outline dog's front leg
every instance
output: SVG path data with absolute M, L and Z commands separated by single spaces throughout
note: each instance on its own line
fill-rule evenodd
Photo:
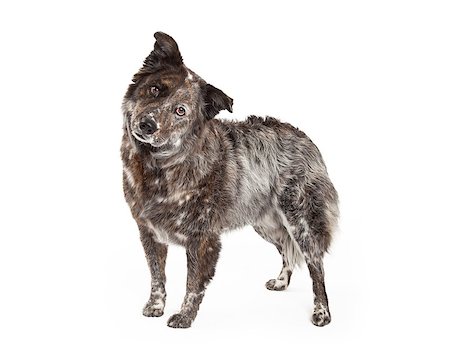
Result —
M 205 291 L 207 285 L 214 276 L 216 264 L 219 256 L 221 245 L 220 247 L 219 236 L 215 234 L 201 234 L 190 242 L 186 248 L 187 258 L 187 265 L 188 269 L 187 276 L 186 294 L 180 312 L 170 317 L 168 321 L 168 326 L 175 328 L 186 328 L 190 327 L 197 314 L 199 307 L 204 295 Z
M 163 315 L 164 311 L 166 296 L 165 285 L 166 281 L 165 270 L 165 266 L 167 254 L 167 245 L 162 244 L 155 241 L 155 235 L 147 229 L 140 226 L 139 228 L 142 245 L 143 245 L 147 261 L 151 274 L 151 292 L 150 297 L 143 310 L 143 315 L 150 317 L 158 317 Z

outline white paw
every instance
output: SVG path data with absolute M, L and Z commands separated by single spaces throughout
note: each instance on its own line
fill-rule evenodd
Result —
M 314 325 L 321 327 L 326 325 L 330 323 L 331 319 L 331 315 L 330 315 L 328 307 L 325 306 L 321 303 L 320 303 L 316 305 L 314 310 L 312 316 L 311 320 Z
M 288 285 L 286 281 L 282 281 L 277 279 L 272 279 L 268 281 L 267 281 L 265 285 L 268 290 L 281 291 L 286 289 Z

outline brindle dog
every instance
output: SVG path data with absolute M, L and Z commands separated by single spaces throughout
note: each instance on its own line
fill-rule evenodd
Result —
M 249 224 L 266 240 L 274 244 L 281 255 L 283 264 L 280 276 L 265 283 L 268 290 L 283 290 L 287 288 L 294 267 L 302 261 L 306 261 L 312 280 L 315 298 L 312 323 L 320 327 L 331 321 L 324 281 L 323 256 L 329 247 L 338 216 L 338 196 L 328 176 L 324 162 L 318 149 L 305 134 L 292 126 L 270 117 L 262 118 L 250 115 L 244 122 L 224 121 L 213 118 L 222 110 L 232 111 L 233 100 L 220 90 L 209 84 L 185 66 L 176 42 L 168 35 L 157 31 L 155 47 L 133 79 L 123 100 L 124 130 L 121 152 L 123 163 L 123 183 L 125 196 L 138 227 L 151 274 L 151 295 L 143 311 L 144 316 L 162 316 L 165 304 L 165 266 L 168 244 L 177 244 L 186 247 L 188 269 L 186 294 L 180 311 L 169 318 L 168 327 L 189 328 L 196 316 L 207 285 L 213 277 L 221 246 L 220 233 Z

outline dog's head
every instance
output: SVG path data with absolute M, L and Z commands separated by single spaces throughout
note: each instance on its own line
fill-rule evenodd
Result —
M 133 141 L 149 144 L 155 152 L 163 148 L 165 153 L 170 153 L 181 145 L 185 138 L 202 127 L 207 120 L 211 119 L 222 110 L 232 111 L 233 100 L 220 90 L 207 83 L 184 65 L 177 43 L 167 34 L 158 32 L 154 35 L 156 39 L 153 51 L 145 60 L 142 68 L 136 73 L 124 99 L 123 108 L 128 133 Z

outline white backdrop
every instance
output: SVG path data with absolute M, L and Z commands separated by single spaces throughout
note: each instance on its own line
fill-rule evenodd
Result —
M 0 278 L 0 358 L 7 359 L 147 359 L 156 356 L 194 358 L 321 358 L 372 359 L 402 357 L 448 359 L 449 288 L 448 283 L 449 150 L 447 129 L 450 118 L 450 13 L 447 1 L 277 1 L 229 1 L 224 2 L 124 1 L 18 1 L 0 4 L 1 175 Z M 340 230 L 324 265 L 333 321 L 326 328 L 316 328 L 309 322 L 313 301 L 311 282 L 305 267 L 294 273 L 290 289 L 277 294 L 266 290 L 263 283 L 280 272 L 280 257 L 273 246 L 262 241 L 250 227 L 225 235 L 216 275 L 207 292 L 196 321 L 189 331 L 166 328 L 166 320 L 181 305 L 185 281 L 185 257 L 182 248 L 170 248 L 168 262 L 168 301 L 164 317 L 156 319 L 144 318 L 140 313 L 149 293 L 149 275 L 136 228 L 122 195 L 119 148 L 122 128 L 121 100 L 131 78 L 154 45 L 153 32 L 164 31 L 176 38 L 187 66 L 234 98 L 234 113 L 220 116 L 241 119 L 250 114 L 276 116 L 303 129 L 321 149 L 341 199 Z

